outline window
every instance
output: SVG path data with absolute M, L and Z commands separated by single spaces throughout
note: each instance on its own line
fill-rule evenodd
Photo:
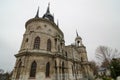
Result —
M 34 49 L 39 49 L 40 43 L 40 37 L 36 37 L 34 41 Z
M 72 74 L 74 77 L 74 66 L 72 64 Z
M 25 42 L 28 42 L 28 38 L 27 37 Z
M 81 57 L 81 62 L 83 62 L 83 57 Z
M 57 64 L 55 59 L 55 74 L 57 80 Z
M 35 77 L 36 73 L 37 63 L 34 61 L 33 63 L 32 61 L 30 73 L 30 77 Z
M 22 63 L 20 59 L 18 62 L 17 72 L 16 77 L 16 79 L 19 79 L 21 70 L 21 67 Z
M 64 71 L 65 73 L 64 68 L 65 70 L 64 63 L 64 62 L 62 62 L 62 80 L 65 80 Z
M 67 52 L 65 52 L 65 55 L 67 59 Z
M 55 68 L 57 68 L 57 64 L 55 59 Z
M 58 52 L 60 52 L 60 46 L 58 44 Z
M 78 65 L 77 63 L 76 68 L 77 72 L 76 72 L 78 75 Z
M 62 45 L 64 44 L 60 43 L 62 49 Z
M 55 43 L 55 47 L 57 44 L 57 38 L 54 39 Z
M 44 27 L 46 28 L 47 26 L 45 23 Z
M 46 77 L 49 77 L 50 75 L 50 65 L 49 61 L 46 65 Z
M 37 30 L 42 28 L 40 27 L 42 26 L 37 26 L 36 30 L 37 28 Z
M 49 38 L 47 41 L 47 51 L 51 51 L 51 40 Z

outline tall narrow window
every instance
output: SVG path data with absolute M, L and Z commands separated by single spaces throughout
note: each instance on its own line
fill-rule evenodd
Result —
M 62 49 L 62 43 L 60 43 L 61 47 Z
M 18 63 L 17 71 L 16 78 L 17 79 L 19 79 L 21 70 L 21 66 L 22 64 L 21 59 Z
M 30 73 L 30 77 L 35 77 L 36 73 L 37 63 L 34 61 L 33 63 L 32 61 Z
M 40 45 L 40 37 L 36 37 L 34 41 L 34 49 L 39 49 Z
M 58 79 L 57 76 L 57 64 L 55 59 L 55 70 L 56 80 Z
M 83 57 L 81 57 L 81 62 L 83 62 Z
M 51 51 L 51 40 L 49 38 L 47 41 L 47 51 Z
M 62 80 L 65 80 L 64 71 L 65 73 L 64 68 L 65 70 L 64 63 L 64 62 L 62 62 Z
M 55 73 L 57 73 L 57 64 L 55 60 Z
M 65 55 L 67 59 L 67 52 L 65 52 Z
M 49 77 L 50 75 L 50 65 L 49 61 L 46 65 L 46 77 Z
M 60 52 L 60 46 L 58 44 L 58 52 Z
M 74 66 L 72 64 L 72 73 L 74 77 Z
M 55 47 L 56 49 L 57 42 L 57 38 L 54 39 L 55 43 Z
M 55 59 L 55 68 L 57 68 L 57 64 Z

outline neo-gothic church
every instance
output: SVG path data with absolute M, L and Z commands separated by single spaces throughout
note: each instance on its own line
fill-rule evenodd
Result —
M 50 13 L 49 6 L 48 7 L 46 13 L 41 17 L 39 17 L 39 8 L 35 17 L 27 21 L 25 25 L 26 30 L 23 36 L 23 38 L 20 50 L 19 50 L 18 54 L 15 55 L 16 59 L 16 61 L 11 80 L 82 80 L 90 78 L 91 74 L 90 67 L 89 67 L 86 49 L 82 42 L 82 38 L 79 36 L 77 32 L 75 33 L 77 34 L 75 40 L 74 44 L 68 45 L 66 47 L 64 37 L 64 33 L 60 30 L 59 25 L 54 22 L 54 16 Z

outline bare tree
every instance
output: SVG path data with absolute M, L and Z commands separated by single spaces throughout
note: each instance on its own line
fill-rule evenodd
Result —
M 2 69 L 0 69 L 0 80 L 12 80 L 10 79 L 12 75 L 12 72 L 4 72 L 4 70 Z
M 0 74 L 3 74 L 4 72 L 4 70 L 2 69 L 0 69 Z
M 92 70 L 94 75 L 97 75 L 98 74 L 97 71 L 99 67 L 100 66 L 97 66 L 95 61 L 89 61 L 90 67 Z
M 114 58 L 116 58 L 120 57 L 120 51 L 119 53 L 117 49 L 113 49 L 109 47 L 105 46 L 100 46 L 98 47 L 97 47 L 96 51 L 95 55 L 96 53 L 96 57 L 99 62 L 102 63 L 102 66 L 106 66 L 106 68 L 108 64 L 109 65 L 111 60 Z

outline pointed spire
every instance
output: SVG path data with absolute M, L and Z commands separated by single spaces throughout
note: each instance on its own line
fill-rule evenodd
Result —
M 53 22 L 54 20 L 54 12 L 52 16 L 53 16 Z
M 39 5 L 38 8 L 35 18 L 39 18 Z
M 53 12 L 53 16 L 54 18 L 54 14 Z
M 77 35 L 76 39 L 81 39 L 82 41 L 82 39 L 79 35 L 76 29 L 76 35 Z
M 47 19 L 53 22 L 54 22 L 54 17 L 50 12 L 50 8 L 49 10 L 50 6 L 50 3 L 48 3 L 47 11 L 46 12 L 43 16 L 44 19 Z
M 77 37 L 79 36 L 77 31 L 76 29 L 76 33 Z
M 59 21 L 57 19 L 57 26 L 59 26 Z
M 47 12 L 45 13 L 50 13 L 50 9 L 49 11 L 50 5 L 50 1 L 48 4 Z

